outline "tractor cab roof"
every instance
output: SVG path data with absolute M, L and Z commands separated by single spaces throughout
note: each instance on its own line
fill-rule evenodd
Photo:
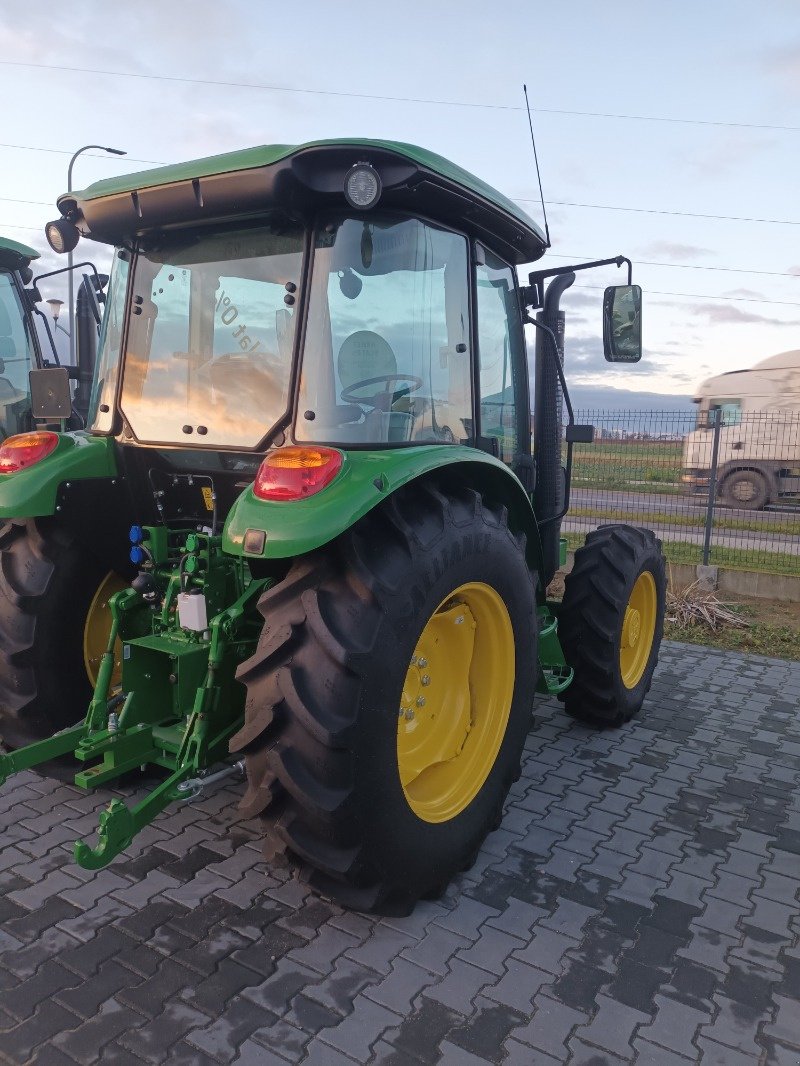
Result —
M 4 237 L 0 237 L 0 267 L 16 270 L 22 269 L 29 266 L 32 261 L 41 257 L 37 251 L 21 243 Z
M 99 181 L 82 191 L 64 193 L 57 202 L 63 216 L 75 223 L 84 235 L 96 240 L 118 245 L 171 228 L 239 218 L 255 217 L 277 208 L 303 214 L 322 209 L 347 209 L 344 188 L 346 174 L 357 163 L 368 163 L 378 172 L 382 186 L 380 206 L 383 210 L 409 211 L 465 230 L 517 265 L 538 260 L 547 248 L 543 231 L 517 204 L 469 172 L 435 153 L 409 144 L 381 140 L 339 139 L 292 145 L 261 146 Z

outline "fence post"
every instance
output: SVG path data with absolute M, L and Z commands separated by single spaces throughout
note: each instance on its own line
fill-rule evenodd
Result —
M 703 565 L 708 567 L 709 561 L 716 491 L 718 456 L 720 433 L 722 422 L 722 411 L 720 407 L 715 407 L 713 411 L 714 420 L 713 427 L 714 432 L 712 446 L 711 466 L 708 487 L 708 495 L 703 550 Z

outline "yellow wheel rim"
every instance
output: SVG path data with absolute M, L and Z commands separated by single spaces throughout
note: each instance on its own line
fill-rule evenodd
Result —
M 654 576 L 648 571 L 643 571 L 636 580 L 628 602 L 622 627 L 620 649 L 620 667 L 623 683 L 629 689 L 634 689 L 642 678 L 651 654 L 655 632 L 657 609 L 657 594 Z
M 84 627 L 83 649 L 86 672 L 93 686 L 96 682 L 101 658 L 107 647 L 112 621 L 111 613 L 107 603 L 114 593 L 126 587 L 127 583 L 116 572 L 110 571 L 101 582 L 91 602 Z M 115 667 L 112 679 L 112 685 L 120 684 L 121 676 L 121 663 L 122 649 L 121 642 L 117 641 L 115 648 Z
M 498 593 L 487 584 L 475 582 L 461 585 L 438 606 L 421 633 L 407 672 L 400 702 L 397 737 L 397 757 L 400 780 L 409 806 L 420 819 L 434 824 L 451 820 L 466 808 L 482 788 L 496 760 L 509 720 L 515 680 L 515 656 L 514 635 L 507 608 Z

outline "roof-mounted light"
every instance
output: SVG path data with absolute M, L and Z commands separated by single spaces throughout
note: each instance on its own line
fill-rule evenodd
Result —
M 375 206 L 380 198 L 382 190 L 382 184 L 379 174 L 369 163 L 359 162 L 352 167 L 347 173 L 344 184 L 344 195 L 351 207 L 361 210 L 369 209 Z
M 46 224 L 45 231 L 46 238 L 51 248 L 58 254 L 68 253 L 74 250 L 79 240 L 80 233 L 76 226 L 65 218 L 61 218 Z

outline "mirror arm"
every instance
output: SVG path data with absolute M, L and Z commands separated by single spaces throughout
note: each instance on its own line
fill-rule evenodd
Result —
M 626 264 L 628 276 L 628 285 L 632 285 L 632 263 L 629 258 L 621 255 L 612 258 L 604 259 L 573 265 L 532 272 L 529 275 L 529 285 L 521 288 L 521 293 L 525 306 L 539 308 L 543 306 L 544 281 L 548 278 L 574 272 L 610 265 L 621 267 Z
M 103 286 L 100 279 L 100 276 L 94 264 L 90 261 L 83 261 L 85 262 L 76 263 L 69 267 L 60 268 L 53 271 L 36 275 L 33 281 L 34 287 L 39 280 L 76 270 L 81 267 L 88 267 L 91 271 L 94 277 L 96 287 L 98 292 L 102 292 Z
M 53 357 L 54 357 L 56 366 L 60 368 L 61 364 L 56 347 L 55 341 L 48 318 L 41 308 L 33 304 L 32 308 L 35 313 L 40 316 L 44 324 L 45 328 L 50 344 Z

